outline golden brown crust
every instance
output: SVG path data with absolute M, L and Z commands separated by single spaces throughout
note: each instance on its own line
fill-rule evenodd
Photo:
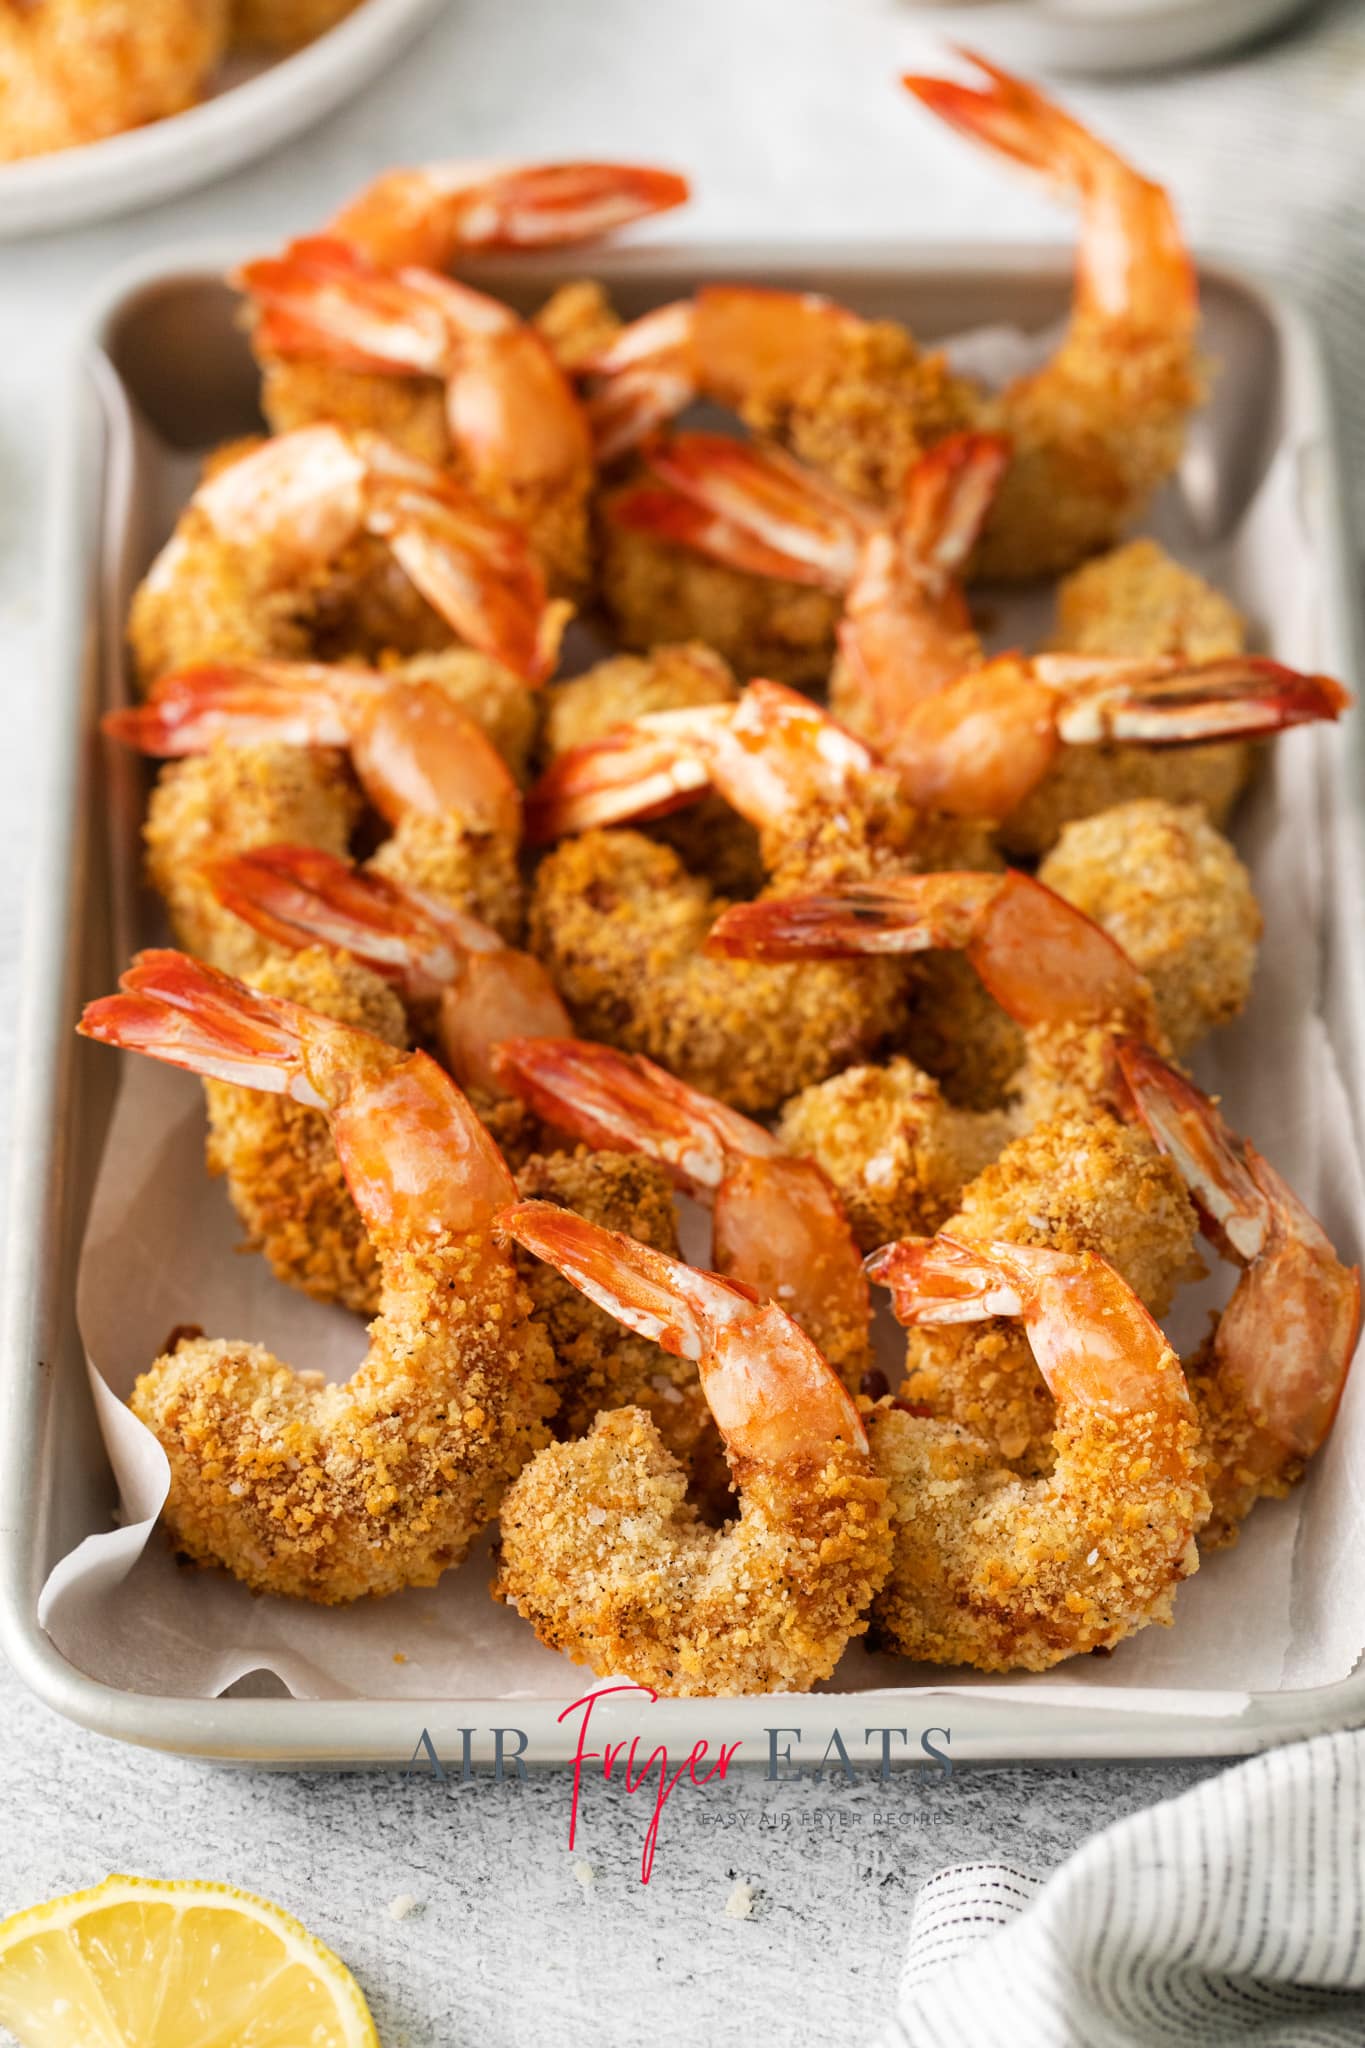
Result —
M 979 1116 L 957 1110 L 946 1101 L 938 1082 L 899 1056 L 880 1066 L 856 1066 L 801 1092 L 784 1105 L 777 1130 L 784 1144 L 794 1153 L 815 1159 L 835 1185 L 861 1248 L 866 1252 L 902 1236 L 935 1233 L 955 1209 L 964 1187 L 1006 1144 L 1012 1125 L 1004 1113 Z
M 1011 1142 L 964 1191 L 959 1206 L 939 1227 L 966 1242 L 1004 1241 L 1045 1246 L 1057 1251 L 1096 1253 L 1115 1267 L 1154 1315 L 1167 1311 L 1178 1285 L 1202 1271 L 1194 1252 L 1197 1219 L 1179 1178 L 1144 1133 L 1103 1112 L 1068 1114 L 1036 1125 Z M 999 1318 L 979 1324 L 908 1331 L 904 1395 L 963 1427 L 990 1446 L 997 1461 L 1031 1474 L 1051 1467 L 1055 1408 L 1020 1325 Z
M 455 813 L 429 814 L 409 811 L 371 858 L 369 868 L 398 882 L 433 893 L 469 911 L 494 928 L 511 945 L 520 942 L 524 916 L 524 893 L 516 846 L 502 833 L 474 830 Z
M 301 47 L 327 31 L 353 10 L 359 0 L 232 0 L 231 40 L 239 46 L 288 50 Z
M 1098 922 L 1123 948 L 1151 985 L 1161 1026 L 1175 1054 L 1186 1052 L 1211 1030 L 1238 1015 L 1249 998 L 1262 922 L 1248 871 L 1198 806 L 1148 800 L 1125 804 L 1068 825 L 1039 871 L 1039 878 Z
M 987 1670 L 1044 1670 L 1071 1656 L 1111 1646 L 1150 1622 L 1169 1624 L 1176 1587 L 1198 1564 L 1191 1532 L 1203 1518 L 1208 1501 L 1198 1480 L 1197 1434 L 1187 1406 L 1172 1413 L 1087 1411 L 1058 1430 L 1054 1478 L 1028 1482 L 1001 1470 L 994 1449 L 952 1423 L 910 1415 L 888 1400 L 868 1417 L 874 1461 L 890 1485 L 895 1543 L 892 1571 L 873 1608 L 874 1642 L 908 1657 Z
M 823 683 L 832 660 L 841 599 L 822 590 L 780 579 L 754 576 L 622 528 L 610 519 L 608 498 L 601 526 L 600 567 L 602 598 L 624 645 L 644 651 L 662 642 L 703 641 L 732 665 L 743 682 L 758 676 L 798 685 Z
M 0 161 L 15 160 L 86 144 L 177 113 L 195 103 L 227 40 L 227 0 L 49 0 L 49 5 L 0 7 Z
M 290 1099 L 208 1079 L 204 1087 L 209 1119 L 207 1159 L 210 1172 L 225 1175 L 230 1199 L 246 1234 L 243 1249 L 261 1251 L 277 1278 L 322 1301 L 335 1301 L 364 1316 L 376 1312 L 381 1282 L 377 1257 L 349 1191 L 324 1114 Z M 404 1010 L 393 992 L 375 973 L 344 956 L 320 947 L 269 959 L 247 976 L 254 987 L 292 1000 L 321 1015 L 366 1029 L 399 1049 L 409 1044 Z
M 633 831 L 594 831 L 559 844 L 536 871 L 529 920 L 529 944 L 547 965 L 582 1035 L 650 1056 L 690 1083 L 748 1112 L 762 1111 L 873 1049 L 895 1019 L 900 978 L 895 962 L 833 962 L 778 966 L 708 957 L 699 949 L 724 903 L 670 851 Z
M 218 903 L 199 872 L 206 861 L 266 845 L 285 843 L 312 846 L 343 857 L 362 805 L 344 757 L 331 750 L 278 746 L 234 747 L 219 743 L 201 755 L 167 764 L 160 772 L 143 825 L 148 877 L 165 900 L 176 939 L 187 951 L 233 973 L 246 973 L 276 954 L 277 949 Z
M 533 317 L 533 322 L 566 372 L 573 372 L 607 346 L 619 331 L 622 324 L 604 287 L 594 279 L 573 280 L 559 287 Z
M 890 1554 L 885 1484 L 871 1473 L 867 1453 L 838 1444 L 821 1470 L 807 1461 L 781 1473 L 736 1471 L 744 1502 L 740 1518 L 718 1533 L 707 1528 L 686 1496 L 686 1478 L 643 1409 L 627 1408 L 601 1416 L 587 1437 L 546 1449 L 531 1462 L 504 1500 L 497 1596 L 515 1606 L 544 1642 L 600 1673 L 623 1671 L 666 1696 L 706 1696 L 806 1689 L 832 1672 L 847 1642 L 864 1631 L 868 1605 L 885 1576 Z

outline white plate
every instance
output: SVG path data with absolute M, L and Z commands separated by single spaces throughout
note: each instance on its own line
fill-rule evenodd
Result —
M 443 0 L 364 0 L 354 13 L 299 52 L 255 65 L 229 59 L 212 97 L 185 112 L 91 144 L 0 166 L 0 239 L 12 238 L 134 210 L 216 177 L 264 153 L 319 119 L 364 85 L 415 34 Z
M 1011 67 L 1098 75 L 1160 69 L 1197 62 L 1234 49 L 1284 23 L 1305 8 L 1309 0 L 959 0 L 917 9 L 918 18 L 954 39 L 960 38 Z

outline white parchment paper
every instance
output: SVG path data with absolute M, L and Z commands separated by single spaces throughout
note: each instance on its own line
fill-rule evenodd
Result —
M 162 1450 L 124 1404 L 133 1382 L 179 1323 L 265 1344 L 292 1364 L 344 1378 L 364 1353 L 364 1328 L 342 1311 L 323 1308 L 275 1282 L 259 1258 L 235 1251 L 240 1233 L 222 1185 L 204 1174 L 202 1093 L 198 1081 L 129 1055 L 85 1238 L 77 1304 L 101 1425 L 120 1493 L 118 1526 L 89 1537 L 55 1567 L 42 1593 L 39 1617 L 65 1657 L 110 1685 L 151 1692 L 210 1697 L 251 1673 L 270 1673 L 298 1698 L 576 1699 L 583 1675 L 540 1645 L 518 1617 L 489 1599 L 488 1539 L 438 1587 L 336 1610 L 250 1594 L 225 1574 L 180 1565 L 157 1521 L 168 1481 Z M 1227 1712 L 1244 1692 L 1300 1689 L 1344 1679 L 1365 1645 L 1365 1374 L 1356 1369 L 1331 1438 L 1291 1500 L 1259 1504 L 1235 1549 L 1210 1556 L 1178 1596 L 1175 1628 L 1147 1630 L 1106 1659 L 1077 1660 L 1043 1677 L 1005 1681 L 963 1674 L 962 1687 L 1151 1711 Z M 1343 1255 L 1357 1258 L 1365 1231 L 1365 1196 L 1350 1092 L 1318 1010 L 1326 889 L 1361 891 L 1362 877 L 1325 871 L 1323 751 L 1341 742 L 1333 731 L 1307 729 L 1280 739 L 1238 823 L 1238 845 L 1252 868 L 1266 926 L 1254 996 L 1245 1016 L 1207 1047 L 1196 1070 L 1323 1221 Z M 1265 478 L 1233 543 L 1210 562 L 1188 513 L 1197 491 L 1175 497 L 1163 539 L 1229 589 L 1279 657 L 1303 667 L 1319 665 L 1312 571 L 1305 563 L 1294 454 L 1285 449 Z M 958 1688 L 958 1675 L 871 1655 L 855 1644 L 827 1690 Z M 1190 1346 L 1232 1282 L 1225 1273 L 1186 1293 L 1170 1326 L 1177 1345 Z M 1029 645 L 1047 620 L 1029 605 L 1004 608 L 998 638 Z M 985 353 L 1000 369 L 994 335 Z

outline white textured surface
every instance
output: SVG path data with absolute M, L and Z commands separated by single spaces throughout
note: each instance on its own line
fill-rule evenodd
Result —
M 796 2048 L 863 2041 L 888 2006 L 902 1951 L 908 1897 L 923 1874 L 952 1860 L 992 1856 L 1047 1869 L 1101 1824 L 1191 1783 L 1210 1767 L 1009 1770 L 968 1774 L 929 1794 L 908 1778 L 851 1790 L 766 1784 L 752 1775 L 668 1809 L 652 1885 L 637 1882 L 644 1799 L 594 1785 L 585 1791 L 578 1846 L 567 1848 L 569 1786 L 561 1775 L 506 1789 L 361 1778 L 228 1773 L 119 1749 L 61 1724 L 0 1675 L 0 1911 L 121 1869 L 228 1879 L 277 1896 L 352 1961 L 374 2003 L 384 2045 L 695 2041 Z M 302 142 L 194 198 L 94 230 L 6 249 L 0 260 L 0 653 L 7 742 L 0 752 L 0 1053 L 7 1054 L 24 865 L 28 742 L 43 709 L 35 589 L 44 463 L 73 317 L 100 277 L 120 260 L 162 243 L 225 234 L 262 247 L 307 224 L 382 165 L 437 155 L 627 155 L 679 164 L 697 177 L 700 197 L 675 232 L 882 235 L 1036 234 L 1056 224 L 1049 210 L 917 114 L 892 85 L 897 69 L 932 54 L 910 11 L 786 0 L 692 0 L 673 8 L 638 0 L 454 0 L 447 16 L 373 91 Z M 1177 82 L 1070 95 L 1153 168 L 1186 167 L 1172 182 L 1197 230 L 1250 224 L 1237 238 L 1299 279 L 1352 338 L 1353 276 L 1322 277 L 1309 238 L 1289 231 L 1295 211 L 1334 221 L 1340 240 L 1360 218 L 1360 156 L 1305 141 L 1361 101 L 1365 13 L 1339 0 L 1306 43 Z M 726 1915 L 739 1882 L 758 1887 L 750 1918 Z M 1237 158 L 1236 192 L 1218 173 L 1225 150 Z M 388 1906 L 405 1893 L 418 1907 L 398 1921 Z

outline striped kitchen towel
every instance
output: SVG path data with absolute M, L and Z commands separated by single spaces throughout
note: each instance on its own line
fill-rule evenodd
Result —
M 917 1895 L 895 2017 L 879 2038 L 878 2048 L 1149 2048 L 1359 2048 L 1365 2041 L 1365 1735 L 1335 1734 L 1270 1752 L 1103 1831 L 1047 1879 L 992 1863 L 939 1871 Z

